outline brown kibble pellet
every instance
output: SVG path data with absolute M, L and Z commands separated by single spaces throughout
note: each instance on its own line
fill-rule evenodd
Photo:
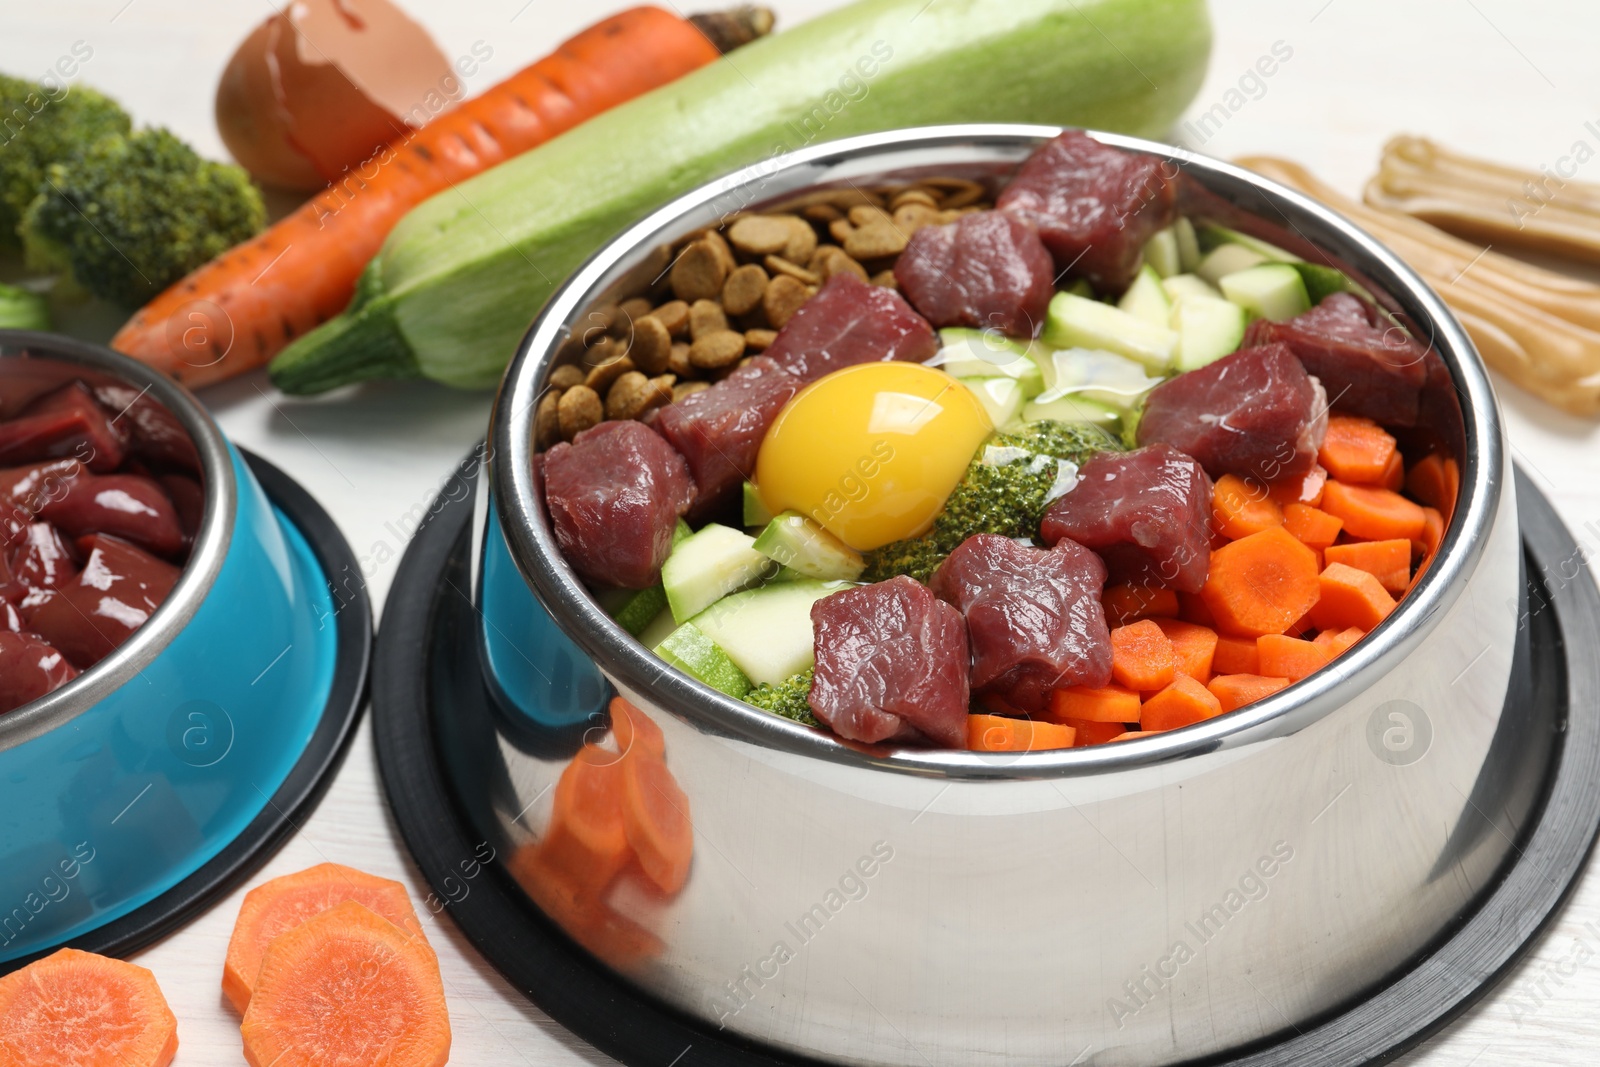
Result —
M 658 374 L 667 368 L 672 342 L 668 329 L 660 320 L 652 315 L 645 315 L 635 321 L 632 342 L 628 351 L 628 357 L 639 370 L 651 375 Z
M 895 227 L 892 221 L 886 218 L 881 222 L 859 227 L 842 243 L 845 252 L 856 260 L 871 260 L 899 254 L 907 244 L 907 235 Z
M 754 264 L 745 264 L 730 274 L 722 290 L 722 307 L 728 315 L 744 315 L 759 305 L 768 283 L 767 273 L 761 266 Z
M 618 357 L 593 368 L 586 377 L 584 385 L 597 393 L 604 394 L 619 377 L 636 369 L 631 359 L 625 355 Z
M 898 289 L 898 284 L 892 269 L 881 271 L 873 275 L 869 280 L 871 284 L 892 289 Z
M 898 207 L 894 212 L 893 221 L 896 228 L 909 237 L 924 225 L 934 224 L 938 222 L 940 211 L 917 200 Z
M 689 375 L 693 369 L 689 359 L 690 344 L 683 342 L 676 342 L 672 345 L 669 357 L 668 368 L 672 373 L 681 377 Z
M 617 308 L 612 321 L 612 334 L 619 338 L 627 338 L 635 321 L 651 312 L 653 304 L 648 299 L 637 297 L 623 301 Z
M 606 397 L 606 413 L 608 418 L 624 420 L 637 419 L 649 410 L 670 402 L 672 394 L 673 375 L 666 375 L 648 379 L 644 374 L 634 371 L 620 377 L 611 387 Z
M 912 204 L 918 204 L 931 208 L 938 208 L 939 200 L 930 191 L 917 187 L 911 187 L 896 194 L 891 200 L 890 205 L 891 211 L 898 212 L 900 208 Z
M 554 390 L 565 390 L 584 383 L 585 373 L 579 367 L 570 364 L 564 364 L 553 369 L 549 376 L 548 383 Z
M 680 298 L 665 303 L 650 313 L 650 317 L 659 321 L 673 338 L 680 338 L 687 336 L 689 325 L 689 304 Z
M 801 214 L 806 218 L 813 221 L 827 223 L 844 218 L 843 213 L 833 205 L 825 203 L 809 204 L 802 209 Z
M 780 216 L 787 220 L 789 228 L 789 239 L 782 251 L 783 258 L 796 263 L 807 261 L 818 245 L 817 233 L 811 224 L 795 215 Z
M 624 349 L 615 338 L 602 334 L 583 354 L 582 367 L 586 375 L 589 369 L 612 362 L 624 354 Z
M 585 385 L 579 385 L 562 392 L 557 405 L 560 434 L 564 440 L 570 441 L 579 433 L 599 424 L 605 416 L 600 396 L 595 390 Z
M 724 261 L 711 243 L 703 238 L 688 245 L 678 257 L 671 268 L 669 280 L 673 292 L 680 300 L 693 301 L 709 299 L 719 294 L 727 273 Z
M 890 216 L 879 207 L 870 205 L 858 205 L 851 208 L 848 214 L 849 221 L 856 227 L 863 227 L 890 222 Z
M 709 332 L 697 338 L 690 346 L 689 359 L 693 366 L 703 369 L 714 369 L 726 366 L 737 361 L 743 355 L 745 344 L 743 333 L 725 328 Z
M 770 325 L 776 329 L 781 329 L 789 319 L 810 297 L 812 290 L 800 281 L 787 275 L 780 275 L 770 281 L 763 299 L 763 309 Z
M 672 389 L 672 402 L 678 402 L 689 396 L 710 388 L 710 383 L 703 381 L 683 381 L 674 385 Z
M 957 209 L 975 204 L 985 196 L 984 186 L 975 182 L 965 182 L 963 188 L 954 188 L 941 199 L 940 207 L 947 210 Z
M 833 240 L 841 244 L 854 232 L 855 226 L 847 219 L 839 219 L 829 223 L 829 233 Z
M 701 239 L 707 242 L 716 253 L 723 264 L 725 273 L 731 273 L 738 264 L 732 250 L 723 234 L 714 228 L 705 232 Z
M 777 337 L 777 331 L 766 329 L 751 329 L 745 331 L 745 341 L 747 349 L 758 352 L 763 351 L 769 347 Z
M 793 277 L 807 285 L 817 285 L 821 283 L 822 279 L 820 275 L 784 257 L 774 255 L 765 257 L 764 262 L 767 270 L 773 274 L 783 274 Z
M 710 299 L 702 299 L 694 302 L 689 308 L 689 335 L 692 340 L 697 340 L 706 334 L 728 329 L 728 319 L 721 305 Z
M 559 399 L 562 391 L 551 388 L 546 392 L 537 405 L 535 417 L 535 443 L 538 450 L 546 450 L 561 439 L 561 431 L 559 411 Z
M 818 249 L 810 264 L 810 269 L 817 274 L 824 282 L 835 274 L 842 272 L 854 274 L 863 281 L 867 280 L 868 274 L 862 265 L 837 246 L 823 246 Z
M 749 256 L 758 257 L 783 251 L 791 238 L 791 216 L 761 215 L 746 215 L 736 220 L 727 230 L 727 240 L 737 250 Z

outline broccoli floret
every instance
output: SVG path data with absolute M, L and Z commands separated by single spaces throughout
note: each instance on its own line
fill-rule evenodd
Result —
M 1063 492 L 1059 480 L 1074 473 L 1096 452 L 1121 449 L 1120 442 L 1096 427 L 1041 420 L 1014 431 L 995 435 L 979 450 L 929 531 L 917 538 L 893 542 L 865 554 L 867 565 L 862 580 L 875 583 L 903 573 L 926 583 L 941 562 L 965 540 L 978 533 L 994 533 L 1017 538 L 1036 538 L 1045 509 Z
M 748 692 L 744 698 L 746 702 L 776 715 L 788 718 L 807 726 L 820 726 L 810 710 L 808 698 L 813 683 L 814 671 L 809 668 L 776 685 L 763 683 Z
M 131 128 L 129 117 L 116 102 L 92 90 L 80 87 L 48 89 L 32 81 L 0 75 L 0 246 L 15 247 L 18 243 L 17 229 L 28 206 L 39 193 L 49 164 L 66 161 L 107 135 L 125 135 Z
M 240 167 L 205 160 L 165 129 L 149 129 L 123 136 L 105 137 L 75 159 L 49 166 L 45 185 L 24 216 L 22 232 L 29 261 L 38 269 L 63 271 L 85 291 L 129 307 L 144 302 L 193 269 L 261 230 L 267 217 L 261 195 Z
M 52 326 L 48 307 L 45 300 L 38 294 L 9 285 L 0 284 L 0 328 L 28 330 L 50 330 Z

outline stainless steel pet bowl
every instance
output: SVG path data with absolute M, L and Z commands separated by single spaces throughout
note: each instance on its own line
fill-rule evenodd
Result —
M 1323 1017 L 1386 980 L 1463 918 L 1513 853 L 1513 836 L 1479 814 L 1483 788 L 1495 790 L 1494 818 L 1518 826 L 1537 803 L 1537 733 L 1499 730 L 1517 703 L 1511 684 L 1519 627 L 1519 541 L 1512 483 L 1495 398 L 1474 347 L 1438 297 L 1390 251 L 1335 213 L 1248 171 L 1151 142 L 1096 133 L 1106 143 L 1169 158 L 1192 205 L 1312 258 L 1345 266 L 1435 349 L 1455 391 L 1439 430 L 1461 458 L 1461 499 L 1437 559 L 1390 619 L 1329 668 L 1249 708 L 1151 739 L 1078 750 L 1006 756 L 965 752 L 861 749 L 759 711 L 671 670 L 609 620 L 561 558 L 534 490 L 533 410 L 552 368 L 569 359 L 591 315 L 651 284 L 673 239 L 746 208 L 780 203 L 814 187 L 939 173 L 998 180 L 1056 129 L 978 124 L 899 131 L 822 145 L 747 168 L 671 203 L 609 243 L 549 301 L 511 365 L 494 410 L 488 501 L 481 500 L 477 603 L 483 613 L 487 671 L 534 737 L 556 737 L 561 720 L 603 707 L 608 683 L 650 716 L 664 734 L 667 765 L 687 796 L 694 830 L 694 859 L 686 887 L 670 900 L 626 888 L 607 905 L 651 937 L 648 952 L 597 952 L 651 996 L 719 1027 L 780 1050 L 856 1064 L 1167 1064 L 1238 1050 Z M 506 840 L 536 847 L 549 817 L 552 787 L 573 750 L 501 743 L 510 781 L 494 812 Z M 523 874 L 535 900 L 550 890 Z

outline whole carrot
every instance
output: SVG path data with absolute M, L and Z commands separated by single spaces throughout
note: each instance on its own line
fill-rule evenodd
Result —
M 396 140 L 261 235 L 239 245 L 181 279 L 136 313 L 112 339 L 111 345 L 197 388 L 263 365 L 286 344 L 345 309 L 359 275 L 401 216 L 425 199 L 560 134 L 596 114 L 668 82 L 715 59 L 720 51 L 768 30 L 771 16 L 757 9 L 684 19 L 655 7 L 641 6 L 614 15 L 588 28 L 510 78 Z

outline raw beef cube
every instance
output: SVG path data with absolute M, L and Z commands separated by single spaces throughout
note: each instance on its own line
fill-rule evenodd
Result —
M 1010 336 L 1033 337 L 1039 332 L 1054 288 L 1054 266 L 1050 255 L 1032 226 L 1009 214 L 994 210 L 963 215 L 952 224 L 923 226 L 913 236 L 894 267 L 895 281 L 914 307 L 938 327 L 961 326 L 997 330 Z
M 820 291 L 796 311 L 763 354 L 806 383 L 838 370 L 861 363 L 894 360 L 924 363 L 937 353 L 939 344 L 930 324 L 890 288 L 870 284 L 848 273 L 833 274 Z

